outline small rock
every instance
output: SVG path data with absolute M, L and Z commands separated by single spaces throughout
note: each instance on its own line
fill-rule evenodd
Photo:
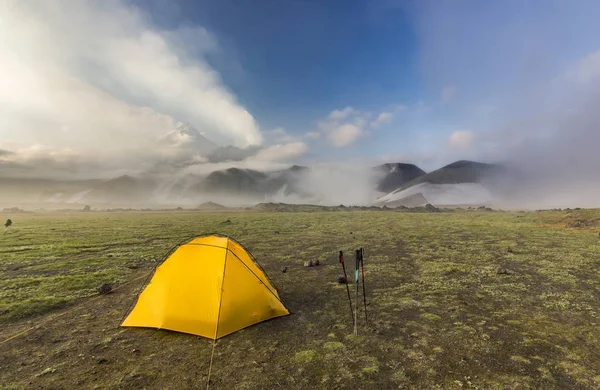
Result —
M 108 360 L 105 358 L 99 358 L 98 360 L 97 358 L 97 363 L 99 364 L 103 364 L 108 363 Z
M 138 349 L 134 348 L 132 351 L 132 353 L 139 353 L 140 351 Z
M 320 265 L 320 261 L 317 259 L 318 260 L 314 260 L 313 263 L 314 266 L 318 266 Z
M 500 268 L 497 270 L 497 274 L 502 275 L 514 275 L 515 273 L 514 271 L 506 268 Z
M 512 253 L 513 253 L 513 251 L 511 247 L 508 247 L 507 250 L 507 252 Z
M 274 234 L 278 234 L 281 232 L 278 231 L 274 231 Z
M 432 212 L 440 212 L 440 209 L 428 203 L 425 207 L 426 210 Z
M 107 254 L 109 255 L 106 257 L 111 258 L 113 257 L 113 254 Z
M 112 291 L 112 287 L 111 285 L 107 283 L 104 283 L 97 289 L 100 294 L 107 294 L 111 292 Z
M 313 267 L 313 265 L 314 265 L 312 260 L 309 260 L 304 263 L 304 267 Z
M 281 270 L 282 273 L 286 273 L 288 268 L 289 267 L 282 267 Z
M 347 284 L 347 281 L 345 276 L 343 275 L 339 275 L 337 279 L 338 283 L 341 284 Z

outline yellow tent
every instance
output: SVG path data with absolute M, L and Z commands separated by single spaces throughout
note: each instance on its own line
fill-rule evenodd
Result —
M 206 337 L 214 340 L 244 328 L 275 317 L 290 314 L 281 301 L 277 291 L 266 275 L 247 250 L 233 239 L 224 236 L 210 235 L 195 238 L 185 244 L 178 246 L 166 260 L 157 268 L 151 281 L 140 295 L 135 307 L 121 325 L 132 327 L 148 327 L 172 330 Z

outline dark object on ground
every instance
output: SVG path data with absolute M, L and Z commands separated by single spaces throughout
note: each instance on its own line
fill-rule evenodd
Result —
M 108 254 L 107 256 L 108 258 L 112 258 L 113 256 L 113 254 Z
M 98 360 L 97 358 L 97 363 L 99 364 L 103 364 L 108 363 L 108 359 L 104 358 L 99 358 Z
M 576 221 L 568 223 L 566 226 L 568 228 L 582 228 L 590 226 L 592 224 L 588 221 L 582 220 L 576 220 Z
M 314 260 L 313 263 L 314 266 L 318 266 L 320 265 L 320 261 L 317 259 L 318 260 Z
M 6 227 L 4 228 L 7 228 L 11 226 L 12 225 L 12 221 L 11 219 L 7 219 L 4 226 Z
M 84 212 L 89 212 L 91 211 L 91 207 L 88 205 L 86 205 L 83 209 Z
M 286 273 L 288 268 L 289 267 L 282 267 L 281 271 L 282 273 Z
M 278 231 L 274 231 L 274 234 L 278 234 L 281 232 Z
M 103 283 L 98 289 L 99 294 L 107 294 L 112 292 L 112 287 L 111 285 L 107 283 Z
M 512 253 L 513 253 L 513 251 L 511 247 L 508 247 L 507 250 L 507 252 Z
M 434 206 L 429 203 L 425 205 L 425 208 L 426 210 L 432 212 L 440 212 L 439 208 L 438 208 Z
M 497 274 L 500 275 L 514 275 L 515 273 L 514 271 L 509 269 L 504 268 L 500 268 L 497 270 Z
M 311 260 L 307 260 L 309 261 L 304 262 L 304 267 L 313 267 L 314 265 L 313 261 Z
M 347 282 L 346 277 L 343 275 L 339 275 L 337 279 L 338 283 L 341 284 L 346 284 Z
M 226 219 L 228 220 L 222 222 L 222 224 L 231 224 L 232 223 L 230 219 Z

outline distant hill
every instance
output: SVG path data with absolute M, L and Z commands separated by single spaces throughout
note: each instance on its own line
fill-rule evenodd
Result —
M 376 189 L 381 192 L 390 192 L 413 180 L 426 175 L 426 172 L 413 164 L 403 163 L 386 163 L 373 168 L 374 171 L 381 176 L 378 180 Z
M 227 207 L 217 203 L 210 201 L 211 202 L 206 202 L 198 206 L 197 209 L 202 210 L 225 210 L 229 209 Z
M 493 195 L 490 191 L 493 185 L 488 188 L 487 183 L 492 183 L 496 177 L 505 172 L 505 168 L 500 165 L 483 163 L 464 160 L 460 160 L 412 180 L 377 200 L 375 204 L 382 206 L 395 207 L 399 205 L 407 205 L 418 199 L 422 202 L 425 200 L 429 203 L 439 205 L 484 204 L 493 200 Z
M 500 165 L 483 163 L 465 160 L 460 160 L 412 180 L 406 183 L 401 187 L 396 190 L 400 191 L 421 183 L 442 184 L 474 183 L 478 183 L 486 179 L 492 178 L 495 175 L 504 172 L 504 167 Z
M 233 195 L 261 197 L 272 195 L 282 190 L 287 195 L 292 194 L 303 194 L 300 182 L 303 175 L 307 170 L 307 167 L 293 166 L 285 170 L 270 172 L 263 172 L 250 169 L 231 168 L 210 173 L 203 181 L 192 187 L 191 191 L 202 193 L 225 193 L 229 195 Z
M 87 191 L 82 197 L 85 202 L 100 203 L 118 203 L 122 202 L 126 203 L 145 202 L 149 199 L 155 186 L 154 180 L 135 178 L 128 175 L 124 175 L 114 179 L 108 180 L 96 185 Z

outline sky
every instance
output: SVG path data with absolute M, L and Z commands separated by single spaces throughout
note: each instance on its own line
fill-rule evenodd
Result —
M 273 164 L 344 162 L 365 165 L 387 162 L 413 162 L 428 171 L 459 159 L 524 162 L 552 171 L 572 163 L 590 170 L 599 162 L 594 148 L 600 141 L 597 110 L 600 70 L 600 25 L 596 20 L 600 3 L 586 0 L 571 2 L 556 0 L 484 2 L 473 0 L 380 0 L 364 1 L 268 0 L 160 0 L 52 1 L 6 0 L 0 7 L 0 169 L 49 175 L 53 172 L 109 175 L 135 167 L 142 170 L 167 161 L 171 152 L 156 142 L 185 121 L 216 144 L 259 151 L 248 158 L 247 166 L 258 167 Z

